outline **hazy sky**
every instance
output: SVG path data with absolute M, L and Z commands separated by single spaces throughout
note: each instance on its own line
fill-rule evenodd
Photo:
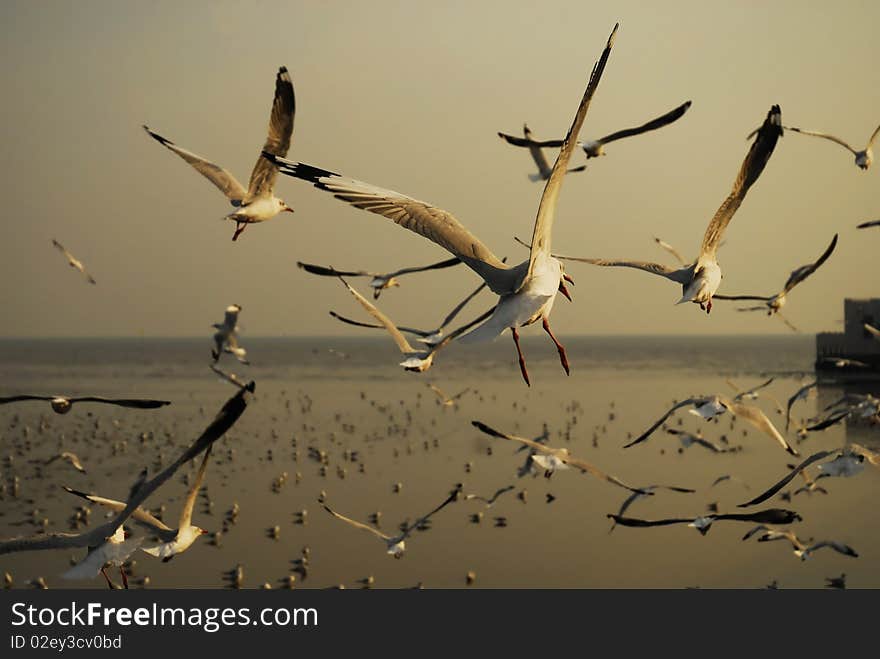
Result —
M 728 192 L 748 148 L 745 137 L 778 102 L 786 124 L 832 132 L 860 148 L 880 121 L 880 86 L 876 83 L 878 2 L 411 2 L 51 2 L 6 0 L 0 4 L 4 219 L 0 258 L 5 305 L 1 336 L 194 336 L 208 334 L 228 303 L 242 304 L 241 326 L 250 335 L 351 334 L 326 313 L 331 309 L 360 318 L 363 313 L 337 281 L 309 276 L 295 267 L 297 260 L 382 271 L 444 259 L 449 253 L 383 218 L 348 207 L 300 181 L 280 176 L 277 190 L 296 211 L 248 229 L 237 243 L 230 242 L 234 225 L 219 221 L 230 209 L 220 192 L 140 129 L 145 123 L 190 150 L 223 164 L 246 182 L 265 136 L 277 68 L 286 64 L 296 87 L 297 111 L 290 157 L 413 196 L 452 212 L 499 256 L 526 257 L 512 235 L 530 236 L 543 184 L 527 180 L 534 167 L 526 152 L 504 144 L 495 132 L 518 132 L 526 120 L 539 139 L 563 136 L 614 22 L 621 22 L 617 42 L 580 136 L 587 139 L 639 124 L 691 99 L 694 106 L 677 124 L 612 145 L 582 173 L 568 176 L 561 194 L 552 247 L 561 253 L 667 261 L 650 237 L 659 235 L 693 258 L 708 222 Z M 840 329 L 844 297 L 879 296 L 880 231 L 856 231 L 856 223 L 880 217 L 880 163 L 862 173 L 845 150 L 826 141 L 787 133 L 729 227 L 719 259 L 725 276 L 720 292 L 769 294 L 781 287 L 791 269 L 817 258 L 837 231 L 841 242 L 828 263 L 788 298 L 787 317 L 806 332 Z M 672 283 L 641 272 L 572 264 L 574 305 L 560 298 L 551 317 L 556 334 L 712 334 L 789 332 L 781 322 L 719 302 L 708 318 L 694 305 L 673 306 L 681 291 Z M 381 307 L 399 323 L 431 327 L 480 280 L 461 268 L 413 276 L 381 299 Z M 90 287 L 50 245 L 55 237 L 81 259 L 99 282 Z M 492 303 L 487 294 L 464 315 L 471 318 Z

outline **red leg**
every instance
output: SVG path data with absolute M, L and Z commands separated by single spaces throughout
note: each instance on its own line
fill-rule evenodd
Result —
M 235 242 L 240 235 L 247 227 L 247 223 L 236 222 L 236 229 L 232 239 Z
M 101 569 L 101 573 L 105 578 L 110 589 L 115 589 L 113 584 L 106 572 L 106 570 L 103 566 Z
M 123 566 L 120 566 L 120 573 L 122 581 L 123 584 L 125 589 L 129 589 L 129 586 L 126 573 Z
M 543 327 L 553 341 L 558 351 L 561 364 L 567 375 L 571 374 L 570 373 L 569 365 L 565 349 L 558 341 L 552 332 L 548 321 L 545 316 L 543 319 Z
M 530 386 L 530 382 L 523 355 L 520 348 L 518 332 L 515 327 L 511 327 L 512 336 L 518 353 L 519 364 L 523 378 L 527 385 Z
M 706 308 L 707 315 L 711 312 L 712 306 L 712 302 L 711 298 L 707 301 Z

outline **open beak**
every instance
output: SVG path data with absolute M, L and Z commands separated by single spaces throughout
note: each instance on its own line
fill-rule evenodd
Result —
M 282 212 L 288 212 L 293 213 L 294 211 L 295 210 L 287 206 L 285 206 L 282 210 Z

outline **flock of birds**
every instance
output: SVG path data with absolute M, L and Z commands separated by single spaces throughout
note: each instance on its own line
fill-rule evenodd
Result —
M 295 96 L 290 74 L 284 66 L 277 73 L 267 138 L 245 188 L 229 171 L 143 126 L 151 137 L 187 162 L 225 194 L 233 209 L 225 218 L 235 223 L 234 241 L 250 226 L 294 210 L 274 194 L 278 172 L 304 181 L 352 206 L 385 217 L 447 250 L 452 258 L 425 266 L 400 268 L 384 274 L 298 262 L 307 273 L 337 278 L 372 320 L 368 323 L 330 312 L 339 322 L 387 331 L 402 354 L 401 367 L 418 373 L 430 369 L 439 351 L 454 342 L 469 343 L 491 340 L 508 329 L 513 337 L 522 379 L 530 386 L 530 377 L 519 339 L 519 329 L 539 321 L 556 348 L 563 371 L 571 372 L 567 351 L 554 334 L 548 321 L 558 292 L 571 300 L 566 262 L 638 269 L 670 280 L 681 286 L 679 304 L 691 302 L 709 314 L 715 300 L 761 302 L 741 310 L 778 315 L 790 292 L 819 269 L 836 250 L 838 234 L 817 260 L 794 269 L 779 292 L 769 295 L 720 295 L 722 272 L 717 257 L 727 227 L 767 165 L 785 130 L 829 140 L 851 150 L 860 169 L 868 169 L 873 159 L 872 146 L 880 129 L 875 130 L 864 150 L 856 150 L 834 136 L 783 125 L 781 107 L 772 104 L 756 132 L 729 193 L 708 224 L 696 259 L 688 261 L 660 238 L 654 240 L 679 261 L 678 267 L 641 261 L 563 256 L 552 251 L 552 229 L 562 182 L 568 173 L 584 171 L 586 165 L 569 167 L 578 147 L 589 159 L 605 155 L 606 145 L 681 121 L 691 106 L 690 101 L 643 125 L 584 142 L 578 138 L 608 61 L 618 32 L 615 26 L 594 68 L 565 138 L 538 142 L 525 125 L 523 137 L 498 133 L 510 145 L 528 149 L 539 172 L 529 178 L 546 182 L 535 220 L 527 258 L 513 266 L 499 258 L 451 213 L 426 202 L 324 169 L 287 159 L 294 124 Z M 63 575 L 68 578 L 93 578 L 102 573 L 110 587 L 117 587 L 105 568 L 118 566 L 124 587 L 128 587 L 125 565 L 138 549 L 165 561 L 190 548 L 206 530 L 193 524 L 193 510 L 203 485 L 213 446 L 235 423 L 247 407 L 256 384 L 218 367 L 222 356 L 229 353 L 242 365 L 249 364 L 246 349 L 239 344 L 239 304 L 227 306 L 222 323 L 214 324 L 211 370 L 235 387 L 235 392 L 202 434 L 170 465 L 148 481 L 146 468 L 131 487 L 127 500 L 114 500 L 66 486 L 65 491 L 90 505 L 108 509 L 110 520 L 90 530 L 71 533 L 41 531 L 34 535 L 0 541 L 0 553 L 63 548 L 86 548 L 86 556 Z M 824 547 L 850 557 L 859 556 L 853 548 L 837 540 L 806 541 L 785 527 L 801 519 L 797 512 L 782 508 L 645 520 L 624 515 L 637 500 L 668 491 L 690 494 L 694 489 L 665 485 L 634 486 L 559 447 L 550 446 L 547 432 L 535 439 L 517 436 L 475 420 L 471 424 L 488 437 L 514 443 L 528 454 L 520 475 L 539 470 L 549 479 L 556 471 L 575 469 L 628 491 L 618 513 L 608 515 L 614 526 L 641 527 L 685 524 L 705 535 L 716 521 L 738 521 L 756 524 L 742 539 L 758 536 L 760 542 L 787 540 L 802 561 Z M 400 285 L 400 276 L 455 267 L 461 263 L 473 270 L 482 282 L 448 313 L 436 328 L 417 329 L 396 324 L 376 306 L 382 292 Z M 793 457 L 800 452 L 753 401 L 760 386 L 732 395 L 704 394 L 677 401 L 645 431 L 627 443 L 626 448 L 644 443 L 660 428 L 679 438 L 683 449 L 696 444 L 716 453 L 735 450 L 666 424 L 682 408 L 707 421 L 728 413 L 761 431 Z M 854 443 L 842 449 L 816 452 L 795 466 L 779 482 L 741 507 L 751 507 L 769 499 L 799 475 L 807 484 L 797 492 L 822 492 L 818 479 L 854 475 L 869 464 L 880 467 L 880 455 Z M 490 496 L 464 493 L 460 482 L 429 512 L 391 534 L 338 512 L 321 498 L 324 509 L 337 520 L 375 535 L 396 559 L 404 554 L 407 539 L 453 502 L 479 499 L 488 507 L 515 486 L 507 485 Z M 202 461 L 188 491 L 176 528 L 169 526 L 141 504 L 184 465 L 202 454 Z M 850 395 L 799 426 L 799 438 L 853 417 L 880 423 L 880 398 Z M 31 395 L 18 395 L 0 399 L 0 405 L 35 400 L 49 401 L 54 412 L 65 415 L 75 403 L 96 403 L 149 410 L 168 405 L 170 401 Z M 474 319 L 452 330 L 453 319 L 486 287 L 498 301 Z M 785 434 L 789 431 L 792 407 L 817 388 L 814 382 L 803 386 L 787 403 Z M 450 396 L 430 384 L 441 408 L 454 408 L 469 389 Z M 373 301 L 356 290 L 346 278 L 369 277 Z M 95 280 L 69 251 L 53 240 L 66 259 L 94 285 Z M 43 463 L 66 459 L 78 471 L 86 471 L 78 457 L 67 450 Z M 543 154 L 546 148 L 560 149 L 552 168 Z M 126 526 L 130 522 L 146 529 L 146 535 L 134 536 Z M 242 583 L 243 568 L 239 566 L 230 574 L 232 583 Z M 286 471 L 273 482 L 273 489 L 280 490 L 288 478 Z M 858 225 L 864 228 L 880 225 L 880 220 Z M 815 479 L 807 471 L 817 462 Z M 277 539 L 278 525 L 267 532 Z M 306 551 L 300 565 L 309 563 Z

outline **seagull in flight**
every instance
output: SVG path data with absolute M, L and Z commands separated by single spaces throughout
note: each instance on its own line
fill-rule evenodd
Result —
M 78 456 L 74 453 L 68 451 L 64 451 L 42 462 L 44 465 L 48 465 L 60 459 L 69 462 L 73 468 L 82 473 L 87 473 L 86 470 Z
M 832 135 L 815 131 L 804 130 L 796 127 L 784 127 L 784 129 L 803 134 L 821 138 L 831 141 L 843 147 L 852 153 L 855 158 L 855 164 L 864 171 L 868 169 L 872 163 L 873 159 L 873 152 L 872 147 L 880 131 L 879 125 L 872 134 L 866 146 L 862 151 L 854 148 L 841 139 Z
M 710 441 L 703 438 L 701 434 L 693 434 L 689 432 L 667 427 L 666 432 L 674 436 L 678 437 L 681 443 L 681 447 L 680 452 L 695 444 L 699 445 L 714 453 L 723 453 L 728 452 L 728 450 Z
M 658 485 L 651 485 L 639 488 L 641 491 L 631 493 L 623 502 L 617 514 L 617 517 L 623 517 L 627 509 L 637 500 L 648 496 L 658 489 L 663 489 L 680 493 L 694 493 L 696 490 L 674 486 Z M 614 520 L 610 529 L 609 534 L 613 531 L 617 524 Z
M 767 542 L 779 540 L 788 540 L 794 548 L 794 554 L 803 561 L 807 560 L 813 552 L 825 547 L 829 547 L 839 553 L 853 557 L 859 557 L 858 553 L 849 546 L 836 541 L 826 540 L 808 544 L 797 537 L 795 533 L 789 530 L 778 530 L 760 524 L 747 533 L 743 538 L 744 540 L 759 532 L 764 531 L 758 538 L 758 542 Z
M 786 420 L 786 432 L 788 431 L 791 419 L 791 410 L 794 403 L 800 400 L 806 400 L 816 389 L 819 383 L 815 380 L 800 387 L 787 401 Z
M 277 175 L 277 167 L 261 154 L 253 169 L 247 189 L 226 169 L 187 150 L 182 148 L 145 125 L 144 128 L 150 136 L 183 159 L 223 192 L 235 210 L 223 218 L 235 221 L 236 227 L 232 240 L 236 240 L 249 224 L 269 220 L 281 212 L 294 212 L 283 200 L 274 195 L 274 186 Z M 294 88 L 287 68 L 282 66 L 276 75 L 275 94 L 269 121 L 268 135 L 262 152 L 283 158 L 289 150 L 294 123 L 295 107 Z
M 520 443 L 536 451 L 531 456 L 532 460 L 545 470 L 545 475 L 548 479 L 554 471 L 574 467 L 597 478 L 601 479 L 630 491 L 648 495 L 652 493 L 628 485 L 612 475 L 607 474 L 588 462 L 576 458 L 570 454 L 567 448 L 554 448 L 529 439 L 507 434 L 494 429 L 479 421 L 473 420 L 472 425 L 484 433 L 494 437 Z
M 508 267 L 451 214 L 439 208 L 396 192 L 344 177 L 339 174 L 305 164 L 292 162 L 267 154 L 268 158 L 279 165 L 282 173 L 307 181 L 358 208 L 379 214 L 443 247 L 476 272 L 499 297 L 499 302 L 490 318 L 463 338 L 466 343 L 493 339 L 506 329 L 510 329 L 516 346 L 523 380 L 529 385 L 529 379 L 519 342 L 518 328 L 541 320 L 544 328 L 556 346 L 563 369 L 568 373 L 569 367 L 565 349 L 553 335 L 548 319 L 558 291 L 570 298 L 564 282 L 572 280 L 564 273 L 563 264 L 551 255 L 551 237 L 559 194 L 580 130 L 610 54 L 617 30 L 616 24 L 600 58 L 594 67 L 587 87 L 543 193 L 535 221 L 529 258 L 516 266 Z
M 775 495 L 809 466 L 826 458 L 833 457 L 833 459 L 817 465 L 818 473 L 816 480 L 827 477 L 848 477 L 856 475 L 864 469 L 866 461 L 875 466 L 880 466 L 880 454 L 871 451 L 855 443 L 851 443 L 846 447 L 839 449 L 825 450 L 814 453 L 792 468 L 790 472 L 776 483 L 750 501 L 738 505 L 738 507 L 747 507 L 761 503 Z
M 618 131 L 595 140 L 577 142 L 577 146 L 583 149 L 588 159 L 606 155 L 604 147 L 608 143 L 661 128 L 674 122 L 681 118 L 690 107 L 693 102 L 687 101 L 665 114 L 637 127 Z M 512 136 L 498 132 L 499 137 L 516 146 L 528 147 L 541 170 L 536 152 L 540 154 L 540 149 L 544 147 L 561 147 L 564 140 L 533 141 L 527 127 L 524 127 L 525 139 Z
M 62 575 L 63 579 L 90 579 L 100 574 L 104 576 L 110 588 L 115 588 L 106 571 L 106 565 L 120 567 L 120 574 L 125 588 L 128 588 L 127 577 L 122 567 L 126 560 L 142 545 L 144 538 L 140 537 L 126 539 L 125 531 L 120 525 L 111 536 L 107 537 L 105 542 L 88 548 L 88 552 L 85 558 Z
M 461 260 L 456 257 L 426 266 L 404 268 L 388 273 L 378 273 L 363 271 L 340 271 L 323 266 L 297 262 L 297 266 L 312 274 L 323 276 L 340 276 L 351 277 L 366 276 L 371 277 L 370 285 L 373 290 L 373 299 L 377 300 L 380 296 L 381 292 L 391 287 L 400 287 L 400 282 L 396 279 L 401 275 L 418 272 L 448 268 L 460 264 Z
M 82 273 L 90 284 L 97 284 L 96 280 L 86 270 L 81 261 L 75 258 L 72 253 L 67 250 L 63 245 L 54 239 L 53 238 L 52 243 L 65 257 L 68 261 L 69 265 Z
M 424 372 L 432 366 L 435 355 L 455 339 L 473 326 L 489 317 L 493 313 L 494 308 L 490 309 L 471 322 L 455 330 L 435 344 L 431 345 L 424 349 L 418 350 L 411 345 L 403 335 L 399 327 L 371 302 L 352 287 L 342 276 L 338 277 L 352 295 L 370 315 L 386 329 L 405 358 L 399 365 L 408 371 L 417 372 Z M 333 315 L 344 322 L 351 322 L 338 316 Z
M 471 391 L 471 388 L 467 388 L 450 397 L 435 385 L 431 383 L 426 383 L 427 386 L 435 393 L 438 398 L 438 403 L 444 407 L 450 407 L 455 406 L 460 398 L 467 393 Z
M 429 518 L 451 503 L 458 499 L 463 486 L 459 482 L 445 500 L 434 509 L 411 524 L 402 526 L 401 533 L 395 536 L 388 535 L 376 528 L 354 520 L 335 511 L 325 504 L 322 505 L 328 513 L 354 527 L 370 532 L 384 542 L 387 548 L 387 553 L 397 559 L 402 558 L 406 548 L 405 540 L 410 536 L 413 531 L 426 523 Z
M 778 138 L 782 135 L 781 122 L 781 108 L 775 104 L 768 112 L 766 118 L 744 160 L 731 192 L 710 222 L 703 238 L 698 258 L 688 266 L 676 268 L 657 263 L 611 259 L 586 258 L 556 255 L 559 260 L 582 262 L 600 266 L 628 267 L 638 269 L 667 278 L 682 286 L 682 298 L 676 303 L 694 302 L 709 314 L 712 307 L 712 299 L 721 282 L 722 272 L 717 260 L 717 252 L 725 230 L 745 198 L 748 191 L 762 173 L 775 148 Z
M 838 234 L 835 235 L 829 245 L 823 253 L 815 262 L 800 266 L 791 272 L 782 290 L 778 293 L 768 296 L 742 295 L 715 295 L 714 299 L 727 300 L 752 300 L 764 302 L 758 306 L 742 308 L 741 311 L 766 311 L 768 316 L 779 312 L 786 302 L 786 296 L 794 287 L 805 280 L 827 260 L 833 252 L 837 244 Z
M 492 496 L 488 498 L 477 494 L 468 494 L 463 497 L 463 500 L 469 501 L 470 500 L 478 500 L 484 502 L 487 509 L 491 507 L 497 500 L 500 496 L 516 488 L 514 484 L 497 489 Z
M 246 357 L 246 350 L 239 346 L 237 336 L 238 331 L 237 320 L 242 307 L 236 304 L 227 307 L 225 311 L 224 320 L 222 324 L 213 323 L 212 327 L 216 329 L 213 339 L 215 343 L 215 347 L 212 351 L 212 355 L 215 365 L 224 351 L 233 354 L 239 362 L 247 365 L 249 362 Z
M 498 132 L 498 136 L 505 140 L 512 145 L 528 148 L 538 170 L 538 173 L 529 174 L 529 180 L 533 182 L 549 180 L 552 170 L 547 161 L 542 150 L 543 143 L 535 141 L 532 137 L 532 132 L 525 123 L 523 129 L 524 137 L 522 138 Z M 582 165 L 568 170 L 566 173 L 574 173 L 586 170 L 586 165 Z M 562 146 L 562 140 L 552 141 L 556 147 Z
M 211 452 L 210 445 L 204 455 L 201 465 L 184 503 L 177 528 L 173 529 L 141 507 L 136 508 L 130 517 L 133 521 L 145 527 L 152 533 L 158 536 L 160 543 L 147 547 L 140 547 L 147 553 L 168 562 L 176 555 L 185 551 L 202 535 L 208 531 L 192 524 L 192 516 L 197 496 L 203 482 Z M 71 488 L 65 487 L 66 491 L 94 503 L 105 507 L 118 513 L 126 508 L 127 503 L 77 491 Z
M 73 397 L 61 396 L 17 395 L 8 397 L 0 397 L 0 405 L 24 401 L 36 400 L 49 401 L 54 412 L 58 414 L 67 414 L 75 403 L 86 402 L 109 404 L 130 408 L 145 409 L 154 409 L 171 404 L 171 401 L 144 399 L 113 399 L 94 396 Z
M 693 406 L 691 412 L 707 420 L 728 411 L 736 417 L 741 417 L 776 441 L 791 455 L 798 456 L 799 454 L 787 441 L 766 416 L 760 408 L 731 400 L 723 396 L 714 395 L 686 399 L 673 405 L 666 413 L 647 430 L 634 440 L 623 446 L 628 448 L 644 441 L 676 411 L 684 407 Z
M 747 390 L 743 390 L 729 379 L 725 379 L 728 385 L 737 392 L 733 399 L 735 402 L 739 402 L 743 400 L 756 400 L 761 395 L 756 392 L 770 385 L 776 378 L 772 377 L 760 384 Z

